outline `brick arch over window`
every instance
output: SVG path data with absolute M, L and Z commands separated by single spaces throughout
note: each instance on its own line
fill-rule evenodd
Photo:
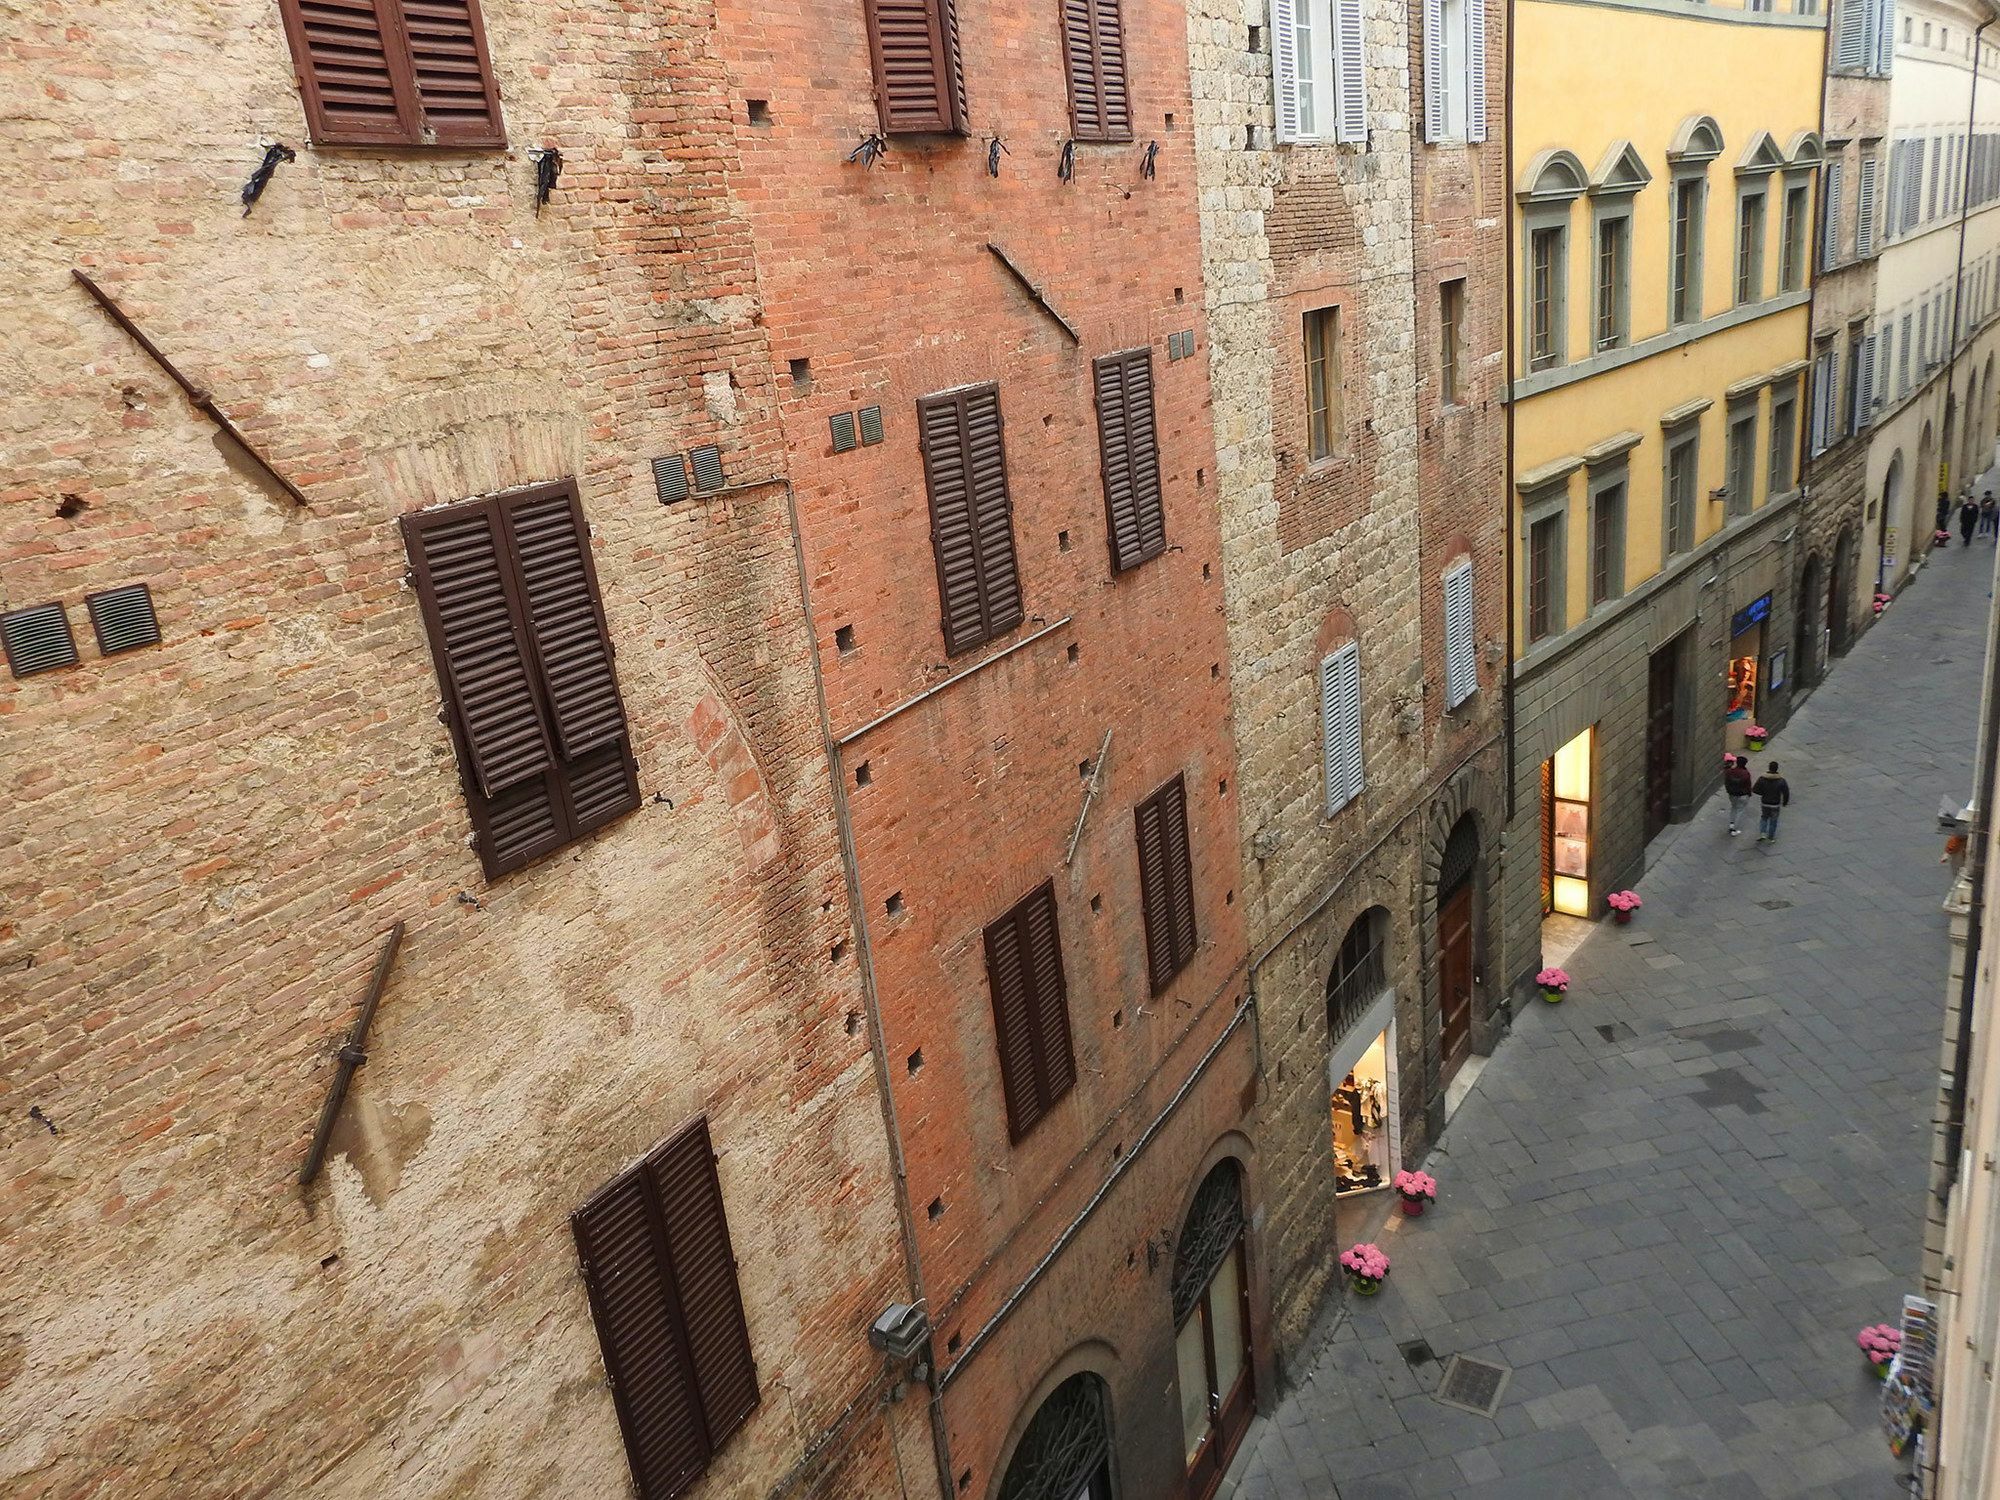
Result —
M 1477 857 L 1469 877 L 1474 884 L 1475 932 L 1479 972 L 1486 973 L 1495 925 L 1487 915 L 1498 885 L 1492 874 L 1498 851 L 1498 832 L 1504 825 L 1504 797 L 1496 748 L 1491 769 L 1478 758 L 1458 768 L 1440 791 L 1426 812 L 1418 890 L 1418 937 L 1421 959 L 1422 1028 L 1419 1087 L 1404 1087 L 1405 1140 L 1419 1127 L 1425 1139 L 1434 1139 L 1444 1125 L 1437 921 L 1447 850 L 1462 821 L 1470 816 L 1477 839 Z M 1496 1024 L 1492 1012 L 1505 987 L 1488 982 L 1479 986 L 1473 1020 L 1475 1047 L 1489 1041 Z
M 1325 613 L 1316 632 L 1314 658 L 1315 662 L 1339 646 L 1358 638 L 1358 628 L 1353 614 L 1343 607 L 1334 606 Z

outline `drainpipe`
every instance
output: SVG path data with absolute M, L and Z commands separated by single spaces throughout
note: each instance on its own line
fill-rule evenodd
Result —
M 1516 436 L 1513 391 L 1518 298 L 1514 208 L 1514 118 L 1515 40 L 1514 5 L 1506 6 L 1505 73 L 1506 128 L 1503 133 L 1503 181 L 1508 211 L 1504 214 L 1506 311 L 1503 338 L 1502 398 L 1505 403 L 1503 501 L 1505 512 L 1503 544 L 1506 572 L 1506 652 L 1503 697 L 1504 768 L 1506 829 L 1511 831 L 1516 817 L 1516 779 L 1515 687 L 1517 586 L 1516 519 L 1514 481 Z

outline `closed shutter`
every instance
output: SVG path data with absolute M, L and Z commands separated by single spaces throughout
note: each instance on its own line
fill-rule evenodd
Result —
M 1271 31 L 1276 139 L 1280 142 L 1293 142 L 1301 139 L 1300 82 L 1298 72 L 1296 9 L 1301 0 L 1271 0 Z
M 864 0 L 869 27 L 879 116 L 884 133 L 963 132 L 965 118 L 962 75 L 956 30 L 955 13 L 951 0 Z
M 1074 138 L 1089 141 L 1126 141 L 1132 139 L 1131 112 L 1119 0 L 1064 0 L 1064 21 Z
M 1124 571 L 1162 554 L 1166 544 L 1153 392 L 1151 352 L 1145 349 L 1100 358 L 1093 366 L 1109 541 L 1114 571 Z
M 1334 55 L 1336 90 L 1336 138 L 1341 142 L 1365 143 L 1369 137 L 1365 79 L 1366 63 L 1364 24 L 1365 18 L 1362 0 L 1332 0 L 1334 28 Z
M 1046 883 L 983 932 L 1010 1141 L 1019 1142 L 1074 1085 L 1075 1069 L 1067 1013 L 1053 881 Z
M 1867 154 L 1860 159 L 1857 198 L 1856 257 L 1867 257 L 1873 254 L 1876 208 L 1876 182 L 1878 170 L 1877 157 Z
M 1446 663 L 1446 708 L 1454 709 L 1471 697 L 1478 687 L 1476 663 L 1476 619 L 1473 586 L 1473 563 L 1465 558 L 1446 572 L 1443 581 Z
M 573 1232 L 632 1473 L 641 1500 L 664 1500 L 685 1492 L 758 1402 L 756 1378 L 706 1121 L 700 1118 L 601 1190 L 570 1217 Z
M 931 506 L 932 538 L 939 581 L 942 625 L 948 655 L 967 651 L 1014 627 L 1022 617 L 1022 601 L 1013 538 L 997 387 L 989 386 L 921 399 L 918 405 L 919 429 Z
M 1843 163 L 1835 160 L 1826 166 L 1823 177 L 1821 265 L 1822 269 L 1830 268 L 1838 260 L 1842 208 L 1841 199 Z
M 1836 55 L 1837 66 L 1843 69 L 1859 70 L 1865 67 L 1868 60 L 1868 44 L 1867 27 L 1876 0 L 1842 0 L 1838 23 L 1839 28 Z
M 1177 776 L 1137 808 L 1135 816 L 1142 903 L 1151 992 L 1158 995 L 1194 957 L 1197 937 L 1184 777 Z
M 1877 55 L 1874 64 L 1875 71 L 1884 76 L 1891 74 L 1894 54 L 1895 0 L 1880 0 L 1880 13 L 1876 30 Z
M 498 96 L 476 0 L 279 0 L 314 143 L 328 145 L 403 145 L 502 146 L 505 141 Z
M 1856 427 L 1863 428 L 1870 424 L 1874 391 L 1876 356 L 1876 336 L 1871 334 L 1861 340 L 1857 348 L 1855 377 L 1857 388 L 1856 413 Z
M 1361 704 L 1358 643 L 1351 642 L 1326 657 L 1320 663 L 1323 761 L 1327 812 L 1330 817 L 1358 797 L 1363 787 Z
M 1446 95 L 1443 77 L 1443 23 L 1442 0 L 1424 0 L 1422 15 L 1423 35 L 1424 137 L 1427 142 L 1437 142 L 1445 137 L 1445 109 Z
M 1488 129 L 1487 72 L 1487 21 L 1484 0 L 1466 0 L 1468 91 L 1467 137 L 1470 142 L 1481 143 L 1487 139 Z

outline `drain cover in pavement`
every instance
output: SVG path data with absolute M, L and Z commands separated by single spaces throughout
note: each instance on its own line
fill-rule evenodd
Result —
M 1416 1339 L 1399 1344 L 1398 1349 L 1408 1364 L 1414 1367 L 1418 1365 L 1435 1361 L 1436 1355 L 1426 1340 Z
M 1511 1372 L 1509 1368 L 1455 1354 L 1447 1366 L 1436 1396 L 1440 1403 L 1488 1417 L 1494 1415 Z

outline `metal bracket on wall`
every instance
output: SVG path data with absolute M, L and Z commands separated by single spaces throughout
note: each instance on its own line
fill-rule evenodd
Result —
M 300 1187 L 309 1186 L 322 1167 L 330 1135 L 355 1071 L 367 1059 L 363 1045 L 405 931 L 405 923 L 399 919 L 387 934 L 374 970 L 369 990 L 353 1029 L 337 1055 L 339 1064 L 299 1177 Z
M 183 374 L 94 280 L 80 269 L 73 269 L 72 276 L 111 318 L 183 391 L 191 404 L 219 429 L 279 488 L 302 508 L 310 506 L 306 495 L 276 469 L 218 407 L 208 392 L 195 384 Z
M 1083 802 L 1064 857 L 1066 867 L 1072 863 L 1084 828 L 1088 812 L 1103 780 L 1105 759 L 1113 734 L 1113 729 L 1107 729 L 1098 754 L 1093 763 L 1090 779 L 1085 791 Z
M 1068 334 L 1072 341 L 1080 345 L 1081 337 L 1076 327 L 1053 306 L 1041 287 L 1015 262 L 1004 248 L 996 243 L 988 241 L 987 248 L 1040 308 L 1052 318 Z

